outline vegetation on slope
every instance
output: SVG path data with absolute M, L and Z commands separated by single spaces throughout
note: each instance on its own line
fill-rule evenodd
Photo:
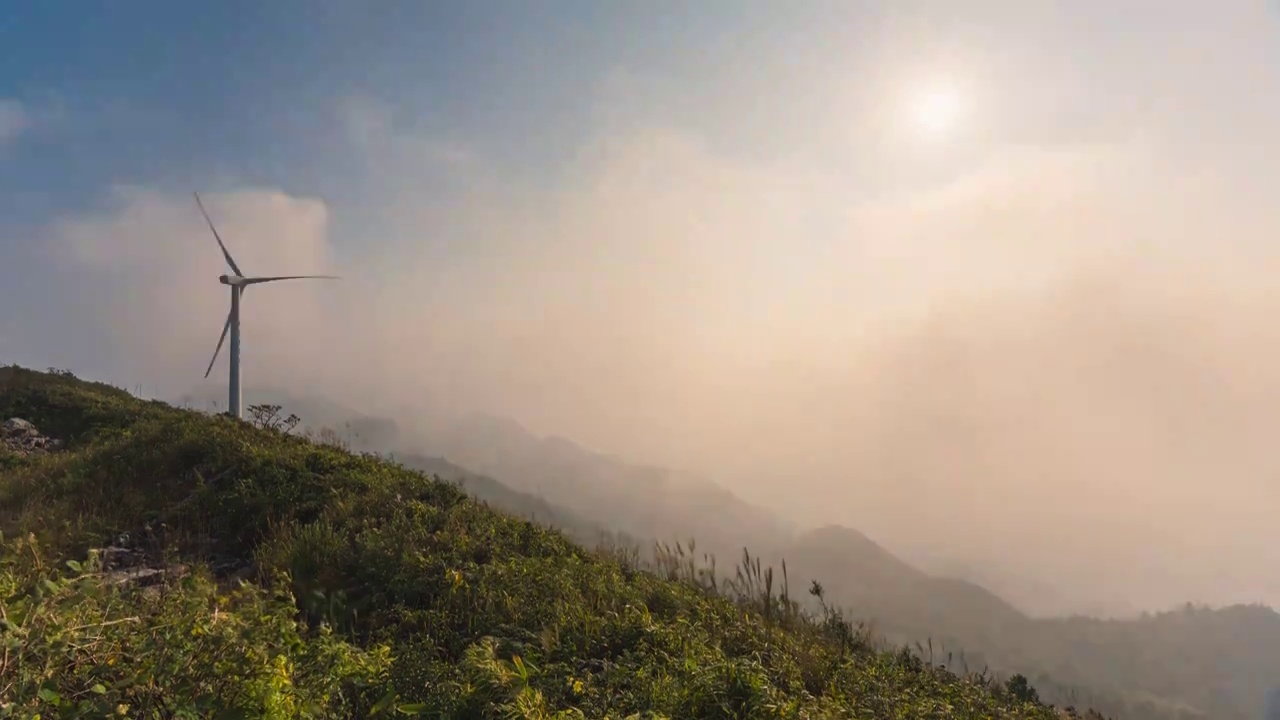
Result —
M 1102 620 L 1084 617 L 1049 619 L 1027 617 L 978 586 L 924 575 L 853 530 L 828 528 L 807 533 L 786 552 L 792 567 L 808 576 L 829 578 L 827 591 L 832 600 L 850 608 L 855 617 L 873 620 L 877 629 L 898 642 L 928 642 L 964 660 L 961 666 L 987 666 L 1003 672 L 1019 672 L 1029 677 L 1044 699 L 1059 704 L 1087 705 L 1108 714 L 1134 720 L 1249 720 L 1263 715 L 1265 694 L 1280 676 L 1280 614 L 1266 607 L 1240 605 L 1214 609 L 1190 606 L 1133 619 Z
M 675 581 L 575 546 L 560 534 L 491 510 L 456 487 L 371 456 L 358 456 L 278 431 L 138 400 L 115 388 L 12 367 L 0 369 L 0 417 L 22 416 L 67 445 L 61 453 L 0 458 L 0 528 L 6 534 L 0 610 L 0 697 L 11 716 L 250 717 L 364 717 L 379 711 L 459 718 L 623 717 L 759 718 L 768 717 L 1055 717 L 1016 679 L 1004 687 L 985 677 L 960 678 L 906 653 L 876 652 L 838 613 L 806 618 L 773 574 L 754 565 L 727 581 L 699 572 L 693 578 L 667 567 Z M 152 588 L 103 573 L 94 550 L 128 535 L 130 544 L 173 575 Z M 233 582 L 226 569 L 250 562 L 251 582 Z
M 632 557 L 651 562 L 660 541 L 696 536 L 698 548 L 723 558 L 736 556 L 745 543 L 775 566 L 785 557 L 794 578 L 822 578 L 829 602 L 847 608 L 849 616 L 872 624 L 877 634 L 961 673 L 984 667 L 1028 676 L 1043 699 L 1061 705 L 1089 706 L 1129 720 L 1246 720 L 1262 714 L 1264 692 L 1280 675 L 1280 656 L 1273 651 L 1280 636 L 1280 615 L 1265 608 L 1243 607 L 1163 613 L 1144 620 L 1032 619 L 979 585 L 924 573 L 850 528 L 830 527 L 792 534 L 781 533 L 779 522 L 761 522 L 752 507 L 723 493 L 700 504 L 698 486 L 667 482 L 677 474 L 610 459 L 557 440 L 540 439 L 509 420 L 482 419 L 453 423 L 438 418 L 428 434 L 319 399 L 256 391 L 255 400 L 281 403 L 304 416 L 308 424 L 340 428 L 329 440 L 392 453 L 407 466 L 460 483 L 467 492 L 513 514 L 556 527 L 578 543 L 591 547 L 607 536 L 613 545 L 633 548 Z M 498 472 L 496 480 L 444 460 L 420 454 L 424 448 Z
M 800 534 L 780 549 L 764 546 L 762 555 L 775 563 L 785 557 L 794 577 L 823 579 L 828 601 L 846 609 L 849 617 L 872 624 L 877 635 L 897 644 L 909 644 L 923 657 L 963 674 L 985 666 L 1002 673 L 1026 675 L 1044 700 L 1065 706 L 1091 707 L 1126 720 L 1247 720 L 1261 715 L 1265 691 L 1280 677 L 1280 657 L 1273 650 L 1280 642 L 1280 615 L 1263 607 L 1188 608 L 1135 620 L 1032 619 L 977 584 L 925 574 L 853 529 L 827 526 Z M 412 467 L 460 482 L 469 492 L 508 512 L 555 526 L 579 542 L 591 545 L 610 535 L 614 544 L 634 548 L 638 557 L 649 559 L 657 538 L 638 540 L 605 528 L 540 497 L 510 490 L 503 484 L 439 459 L 407 455 L 397 456 Z M 743 526 L 740 538 L 757 547 L 752 527 Z
M 635 462 L 589 450 L 563 438 L 537 436 L 512 418 L 447 411 L 430 405 L 430 398 L 395 420 L 365 413 L 314 393 L 299 395 L 276 388 L 246 388 L 245 398 L 252 403 L 280 406 L 299 415 L 308 429 L 325 434 L 351 448 L 389 454 L 405 464 L 452 481 L 464 482 L 469 493 L 480 494 L 484 486 L 501 486 L 494 503 L 570 531 L 575 539 L 598 536 L 601 531 L 635 538 L 646 553 L 654 540 L 668 541 L 695 536 L 701 547 L 723 557 L 736 557 L 744 544 L 760 551 L 782 546 L 795 530 L 769 510 L 749 504 L 714 483 L 667 468 Z M 226 399 L 210 394 L 184 396 L 179 404 L 217 411 Z M 546 513 L 547 503 L 555 507 L 555 519 Z
M 829 601 L 847 609 L 851 617 L 872 623 L 878 633 L 897 643 L 919 644 L 918 652 L 961 672 L 983 667 L 1028 676 L 1044 699 L 1062 705 L 1091 706 L 1113 716 L 1136 720 L 1247 720 L 1261 716 L 1265 692 L 1280 676 L 1280 614 L 1263 607 L 1179 610 L 1143 619 L 1105 621 L 1086 618 L 1042 619 L 1030 617 L 975 583 L 925 574 L 852 528 L 822 527 L 781 538 L 777 523 L 756 523 L 748 505 L 729 500 L 666 519 L 667 535 L 642 535 L 632 542 L 646 559 L 656 540 L 695 536 L 700 548 L 730 558 L 746 543 L 775 565 L 785 557 L 794 577 L 823 578 Z M 489 479 L 447 464 L 422 463 L 406 454 L 405 463 L 464 483 L 469 491 L 514 514 L 550 523 L 582 542 L 592 543 L 606 530 L 634 528 L 656 533 L 658 526 L 644 521 L 662 502 L 663 485 L 612 470 L 608 474 L 634 482 L 633 492 L 612 494 L 613 520 L 629 520 L 621 525 L 601 524 L 599 516 L 566 510 L 567 503 L 592 484 L 595 464 L 585 452 L 573 463 L 565 459 L 563 450 L 551 456 L 539 456 L 537 438 L 528 436 L 486 446 L 471 442 L 473 460 L 489 451 L 491 465 L 514 473 Z M 536 497 L 506 489 L 508 483 L 529 486 L 529 477 L 520 478 L 520 462 L 542 471 L 531 472 L 533 478 L 545 477 L 558 462 L 559 466 L 574 467 L 569 484 L 556 495 L 551 484 L 537 483 L 547 495 Z M 655 495 L 637 510 L 637 490 Z M 503 458 L 504 447 L 520 450 Z

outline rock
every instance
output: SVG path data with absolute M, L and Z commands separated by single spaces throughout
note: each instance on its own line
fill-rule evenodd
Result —
M 111 570 L 125 568 L 135 568 L 145 563 L 146 559 L 145 554 L 140 550 L 117 546 L 109 546 L 99 551 L 102 564 L 104 569 Z
M 9 437 L 34 436 L 38 436 L 39 432 L 33 424 L 24 419 L 15 417 L 7 420 L 3 423 L 3 429 L 5 436 Z
M 121 587 L 132 585 L 140 587 L 150 587 L 161 583 L 170 578 L 179 578 L 187 574 L 187 568 L 182 565 L 159 567 L 138 567 L 107 572 L 104 576 L 108 583 Z
M 254 572 L 252 563 L 236 558 L 214 558 L 209 563 L 209 568 L 215 578 L 222 580 L 241 580 L 250 578 Z
M 62 441 L 42 435 L 34 425 L 25 419 L 15 417 L 7 420 L 0 424 L 0 448 L 7 450 L 18 455 L 42 454 L 62 449 L 63 445 Z
M 100 559 L 103 576 L 108 583 L 118 586 L 150 587 L 163 583 L 166 579 L 183 577 L 188 571 L 187 566 L 179 564 L 167 564 L 151 558 L 141 549 L 129 547 L 129 533 L 122 533 L 112 545 L 97 549 L 96 553 Z

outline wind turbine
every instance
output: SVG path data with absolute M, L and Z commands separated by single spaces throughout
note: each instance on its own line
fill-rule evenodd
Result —
M 240 358 L 240 310 L 242 293 L 251 285 L 284 280 L 299 279 L 339 279 L 338 276 L 322 275 L 275 276 L 265 277 L 246 277 L 235 262 L 212 222 L 199 197 L 198 193 L 194 193 L 197 204 L 220 248 L 226 262 L 234 274 L 230 275 L 224 274 L 219 277 L 219 282 L 230 287 L 231 299 L 230 309 L 214 354 L 204 376 L 208 378 L 229 331 L 231 336 L 229 368 L 229 394 L 228 409 L 231 416 L 239 419 L 241 415 Z

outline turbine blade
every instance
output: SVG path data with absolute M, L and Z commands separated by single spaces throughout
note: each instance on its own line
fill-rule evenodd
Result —
M 342 279 L 338 276 L 320 275 L 300 275 L 298 276 L 283 276 L 261 277 L 247 278 L 241 282 L 245 286 L 276 281 L 294 279 Z
M 213 366 L 227 336 L 232 318 L 231 313 L 229 312 L 226 320 L 214 354 L 207 369 L 204 377 L 208 378 Z
M 243 276 L 243 274 L 235 262 L 225 245 L 203 205 L 199 197 L 198 193 L 193 193 L 200 210 L 217 241 L 226 261 L 236 275 Z

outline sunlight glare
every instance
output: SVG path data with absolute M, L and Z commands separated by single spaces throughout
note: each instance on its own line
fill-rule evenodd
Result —
M 961 105 L 959 96 L 954 87 L 942 83 L 916 92 L 911 110 L 914 123 L 921 132 L 932 137 L 944 136 L 954 128 L 960 113 Z

